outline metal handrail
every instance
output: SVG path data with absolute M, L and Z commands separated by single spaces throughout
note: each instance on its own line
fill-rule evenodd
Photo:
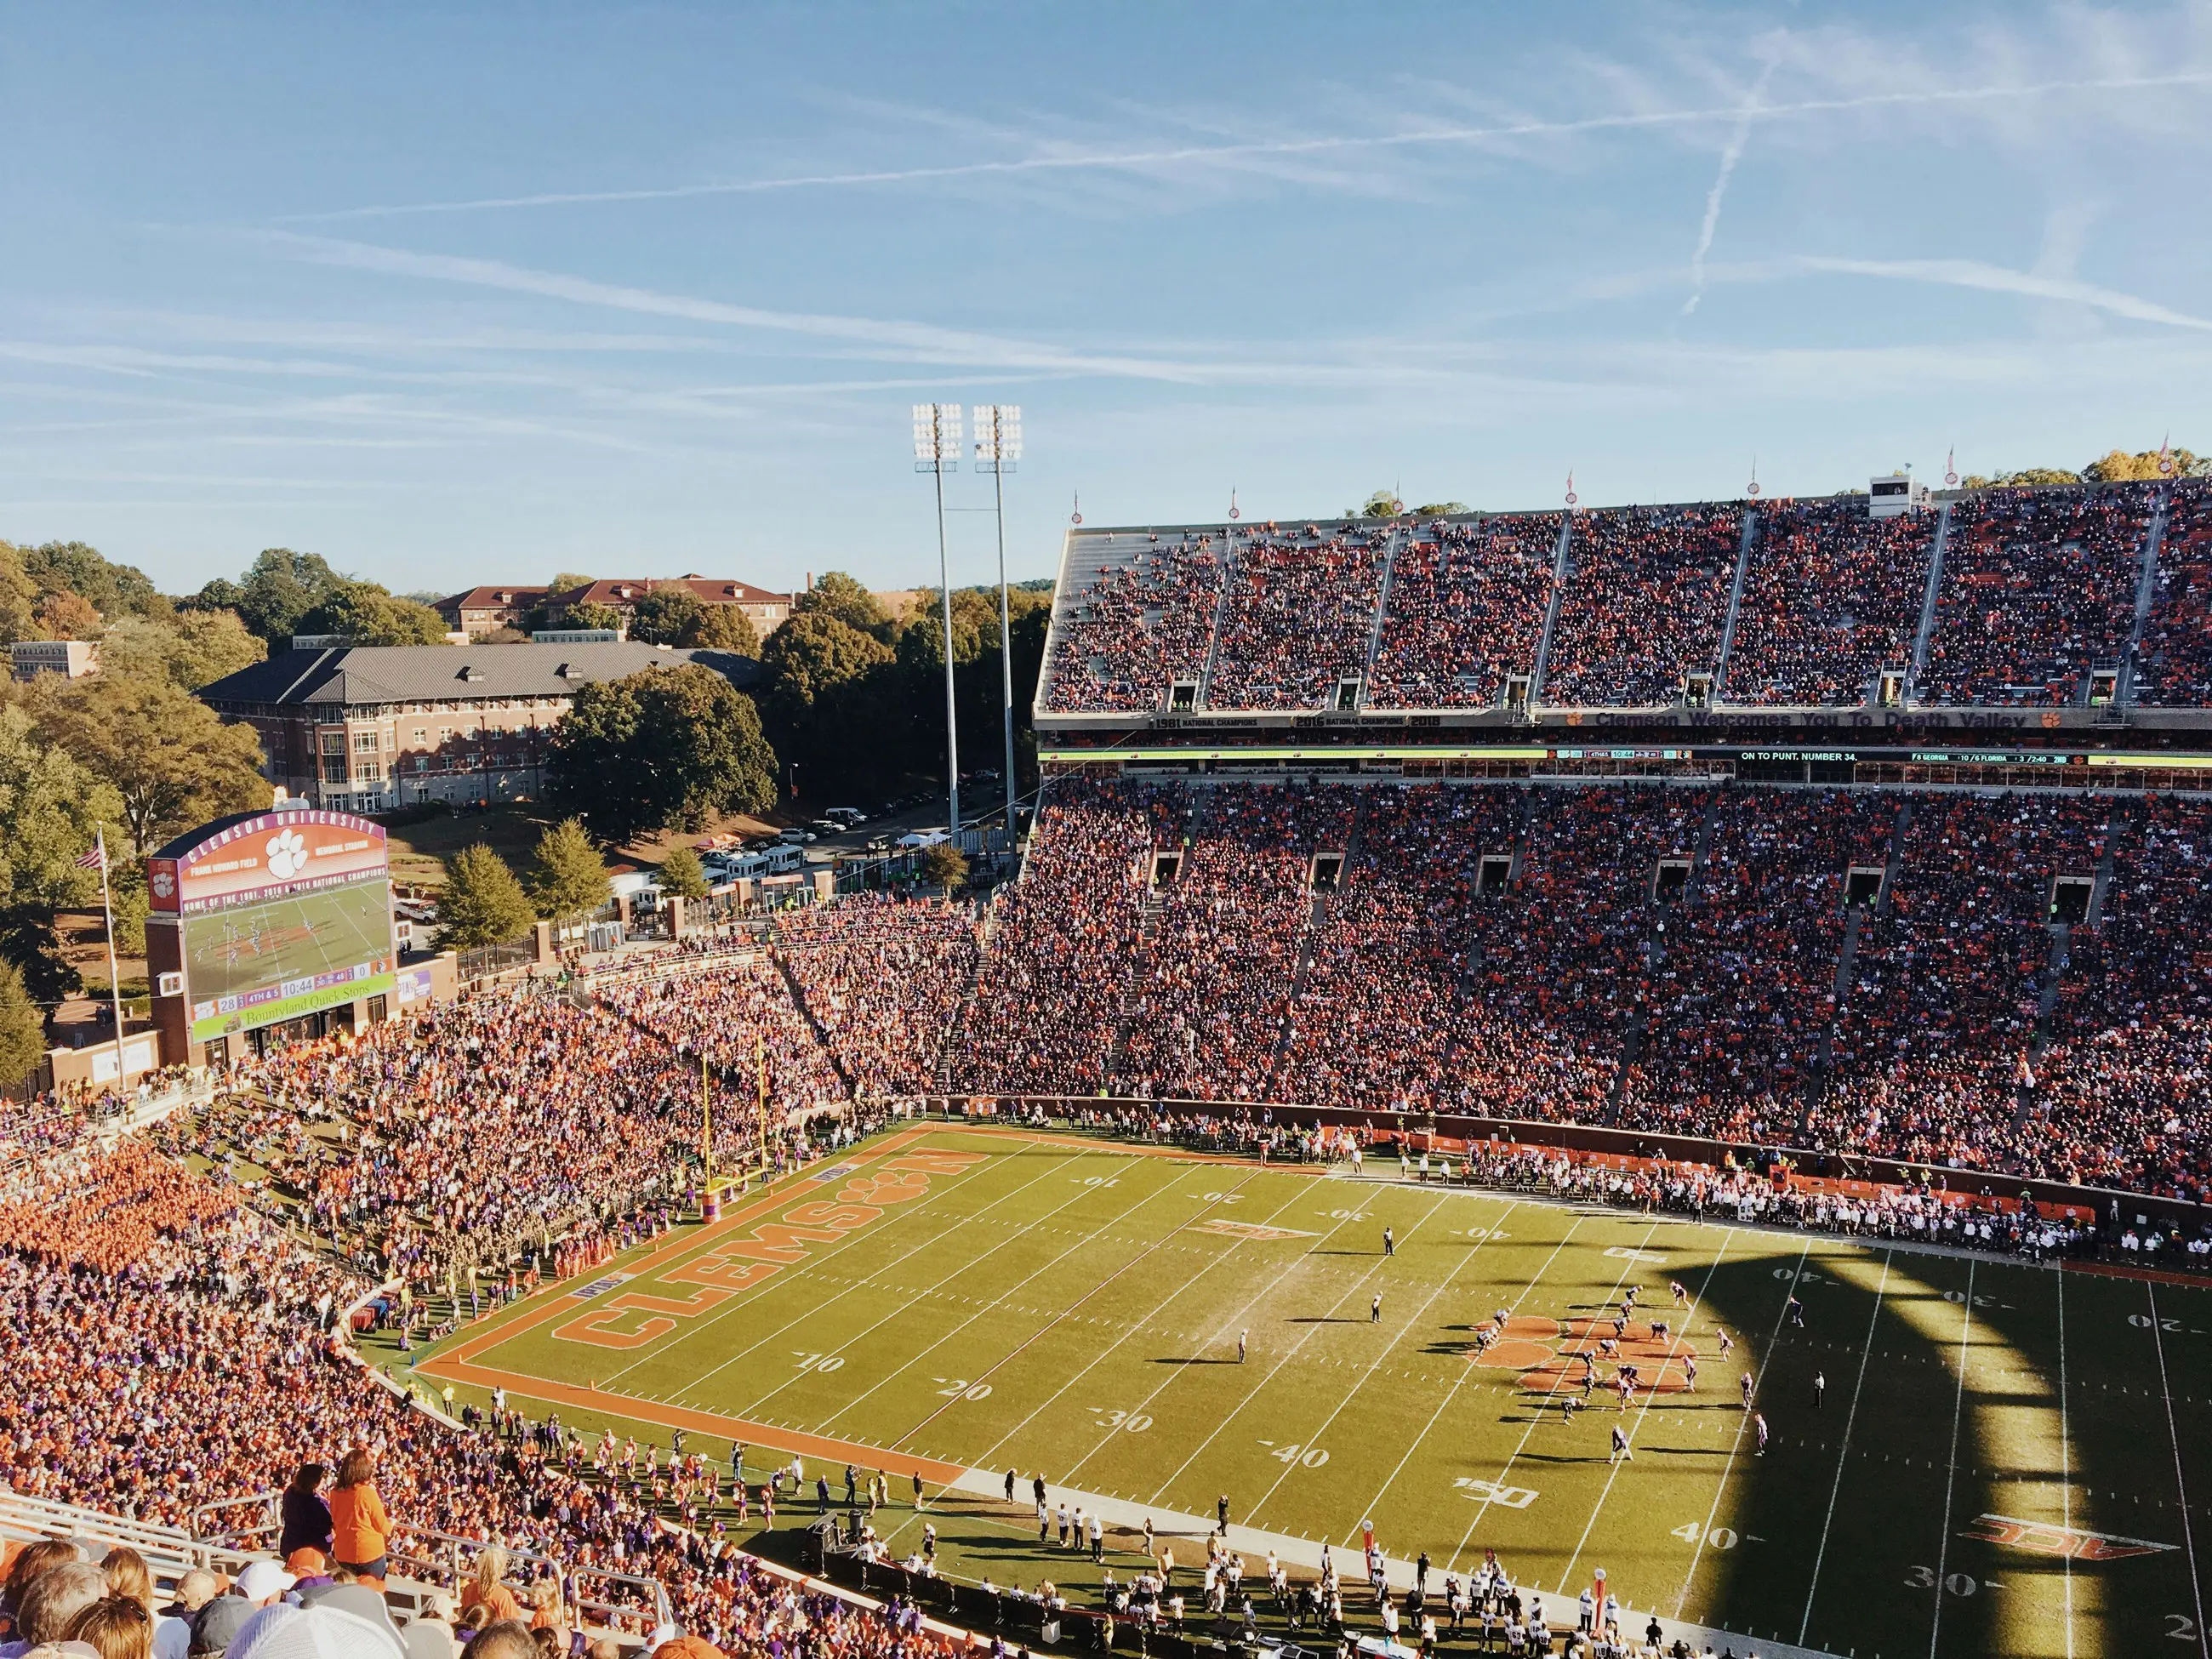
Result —
M 195 1539 L 203 1544 L 220 1547 L 281 1530 L 280 1504 L 283 1492 L 274 1488 L 257 1492 L 210 1502 L 197 1506 L 188 1512 L 189 1528 Z M 263 1519 L 254 1525 L 223 1532 L 210 1532 L 204 1524 L 204 1518 L 250 1504 L 260 1504 Z
M 519 1547 L 501 1546 L 512 1561 L 543 1563 L 557 1580 L 566 1575 L 580 1581 L 587 1577 L 611 1583 L 635 1586 L 650 1605 L 645 1607 L 578 1595 L 576 1603 L 579 1610 L 608 1615 L 608 1621 L 641 1620 L 649 1627 L 673 1622 L 672 1605 L 665 1583 L 659 1579 L 579 1565 L 569 1565 L 541 1552 Z M 424 1569 L 409 1575 L 442 1585 L 458 1597 L 466 1577 L 463 1566 L 491 1546 L 483 1540 L 447 1534 L 423 1527 L 402 1522 L 394 1528 L 394 1538 L 404 1533 L 416 1540 L 444 1547 L 434 1554 L 412 1553 L 398 1547 L 387 1547 L 392 1562 Z

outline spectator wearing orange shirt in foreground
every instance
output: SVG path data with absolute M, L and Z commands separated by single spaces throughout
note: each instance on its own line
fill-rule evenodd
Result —
M 337 1484 L 331 1501 L 333 1526 L 333 1553 L 337 1563 L 362 1579 L 382 1582 L 387 1569 L 386 1552 L 392 1524 L 375 1486 L 374 1461 L 367 1447 L 356 1447 L 347 1454 L 341 1464 Z

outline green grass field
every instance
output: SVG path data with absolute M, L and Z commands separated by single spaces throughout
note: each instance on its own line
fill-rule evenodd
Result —
M 424 1376 L 479 1399 L 497 1382 L 536 1417 L 658 1438 L 681 1424 L 696 1450 L 747 1442 L 755 1472 L 795 1449 L 809 1466 L 910 1467 L 958 1490 L 937 1516 L 951 1571 L 1009 1582 L 1095 1584 L 1088 1559 L 1038 1550 L 1025 1507 L 1032 1471 L 1077 1503 L 1103 1497 L 1111 1517 L 1206 1517 L 1225 1494 L 1245 1548 L 1278 1534 L 1293 1565 L 1356 1543 L 1365 1518 L 1390 1556 L 1464 1573 L 1487 1547 L 1558 1615 L 1601 1565 L 1626 1606 L 1778 1645 L 1844 1656 L 2202 1654 L 2198 1577 L 2211 1521 L 2183 1495 L 2212 1456 L 2212 1303 L 2202 1289 L 1468 1192 L 1178 1157 L 1121 1145 L 943 1127 L 896 1132 L 659 1246 L 502 1311 L 419 1360 Z M 1604 1389 L 1571 1422 L 1547 1399 L 1549 1322 L 1610 1313 L 1629 1285 L 1698 1358 L 1696 1389 L 1642 1395 L 1625 1414 Z M 1516 1316 L 1509 1365 L 1470 1364 L 1474 1328 L 1502 1307 Z M 917 1536 L 902 1477 L 880 1526 L 902 1553 Z M 1748 1368 L 1773 1439 L 1758 1455 L 1738 1389 Z M 1022 1472 L 1022 1506 L 996 1501 L 1007 1468 Z M 1613 1425 L 1631 1432 L 1633 1462 L 1608 1461 Z

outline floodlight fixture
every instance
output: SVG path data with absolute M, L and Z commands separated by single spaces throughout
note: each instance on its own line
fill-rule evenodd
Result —
M 974 405 L 970 412 L 975 434 L 975 453 L 980 470 L 1014 470 L 1022 454 L 1021 410 L 1018 405 Z
M 957 403 L 920 404 L 912 406 L 914 452 L 917 471 L 942 471 L 956 470 L 962 441 L 962 408 Z

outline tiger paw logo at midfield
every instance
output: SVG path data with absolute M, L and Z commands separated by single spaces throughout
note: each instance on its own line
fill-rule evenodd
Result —
M 1677 1334 L 1657 1334 L 1648 1321 L 1629 1321 L 1622 1331 L 1610 1316 L 1571 1318 L 1564 1321 L 1538 1316 L 1512 1316 L 1501 1326 L 1493 1319 L 1477 1328 L 1490 1340 L 1467 1352 L 1467 1358 L 1480 1367 L 1519 1371 L 1522 1389 L 1546 1394 L 1582 1385 L 1587 1360 L 1595 1366 L 1599 1387 L 1609 1387 L 1620 1365 L 1637 1368 L 1638 1393 L 1686 1393 L 1691 1387 L 1687 1365 L 1698 1356 L 1696 1346 Z
M 295 830 L 288 829 L 280 832 L 265 843 L 264 850 L 268 872 L 275 880 L 288 880 L 303 868 L 307 861 L 307 853 L 303 838 Z

